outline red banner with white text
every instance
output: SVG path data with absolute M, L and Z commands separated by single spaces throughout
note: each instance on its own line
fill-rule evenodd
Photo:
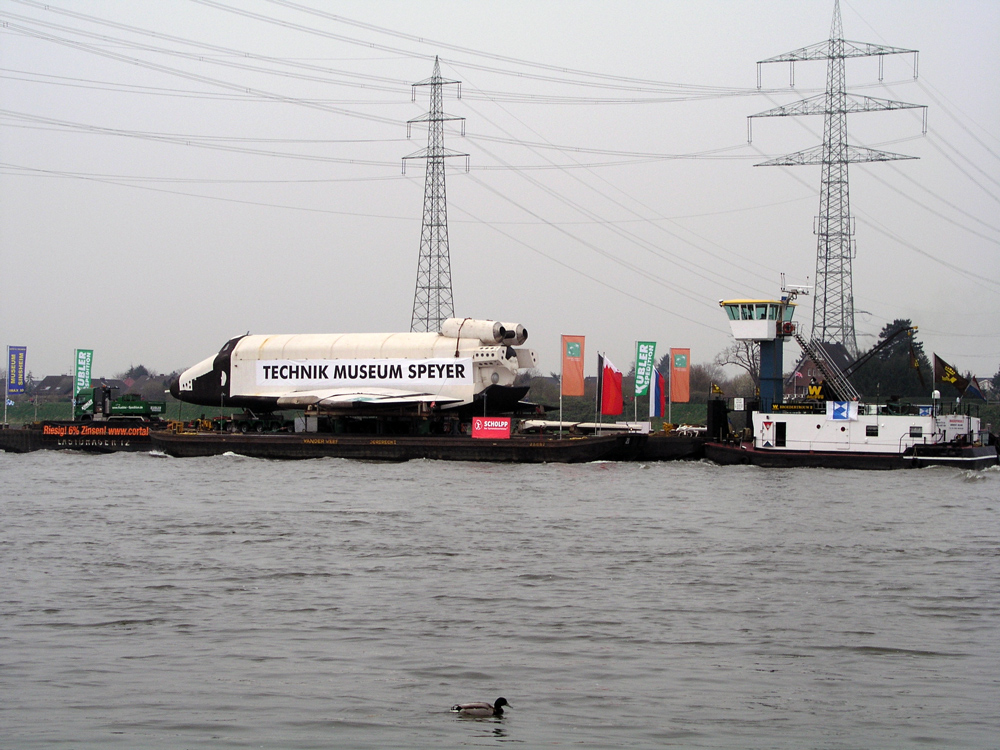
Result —
M 509 439 L 511 434 L 511 419 L 508 417 L 473 417 L 472 422 L 472 438 L 497 439 Z

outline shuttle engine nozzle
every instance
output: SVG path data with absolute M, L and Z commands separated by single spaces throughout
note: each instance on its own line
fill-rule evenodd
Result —
M 465 318 L 451 318 L 444 321 L 441 330 L 442 335 L 451 338 L 477 338 L 485 345 L 505 344 L 510 345 L 521 345 L 527 340 L 527 331 L 522 324 Z

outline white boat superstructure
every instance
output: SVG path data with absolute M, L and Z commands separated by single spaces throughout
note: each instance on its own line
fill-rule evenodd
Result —
M 752 416 L 754 448 L 764 450 L 785 451 L 878 453 L 903 455 L 914 446 L 954 444 L 974 445 L 986 442 L 989 436 L 982 430 L 980 418 L 969 415 L 957 414 L 946 415 L 936 414 L 933 406 L 919 406 L 914 414 L 889 413 L 888 407 L 847 402 L 827 402 L 826 412 L 800 413 L 786 411 L 754 412 Z

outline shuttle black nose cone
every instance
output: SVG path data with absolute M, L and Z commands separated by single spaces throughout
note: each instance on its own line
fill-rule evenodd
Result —
M 175 376 L 169 380 L 168 389 L 169 387 L 169 392 L 174 398 L 179 400 L 179 376 Z

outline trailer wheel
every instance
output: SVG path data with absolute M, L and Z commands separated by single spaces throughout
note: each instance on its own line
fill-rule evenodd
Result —
M 245 433 L 244 434 L 248 432 L 248 426 L 246 423 L 242 423 L 239 428 L 241 433 Z
M 263 424 L 258 422 L 255 426 L 255 430 L 257 433 L 261 433 L 265 430 Z

